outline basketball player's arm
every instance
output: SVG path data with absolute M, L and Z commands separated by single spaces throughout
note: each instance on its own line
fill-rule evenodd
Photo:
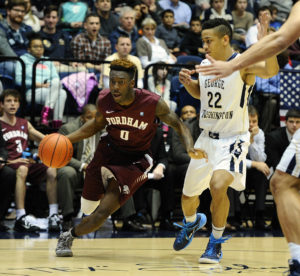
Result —
M 106 121 L 103 116 L 98 110 L 95 117 L 95 118 L 91 120 L 89 120 L 77 130 L 74 132 L 73 132 L 66 136 L 70 139 L 71 143 L 75 143 L 92 136 L 106 127 Z
M 30 122 L 28 122 L 28 129 L 29 139 L 34 141 L 39 142 L 45 137 L 45 135 L 34 128 Z
M 293 7 L 289 16 L 287 20 L 279 30 L 265 37 L 256 43 L 236 58 L 228 62 L 217 61 L 208 56 L 207 57 L 212 63 L 212 64 L 199 67 L 197 71 L 202 73 L 205 75 L 215 75 L 216 79 L 225 77 L 231 74 L 236 70 L 240 70 L 265 59 L 277 54 L 292 44 L 295 40 L 299 38 L 300 34 L 300 2 L 298 1 Z
M 196 159 L 207 158 L 207 154 L 202 150 L 200 149 L 196 149 L 193 147 L 194 143 L 193 139 L 190 132 L 188 128 L 178 117 L 173 111 L 171 111 L 165 101 L 161 98 L 158 103 L 156 109 L 156 116 L 162 121 L 167 124 L 175 130 L 178 134 L 182 143 L 183 143 L 190 157 Z
M 200 88 L 198 79 L 196 80 L 192 79 L 191 77 L 195 72 L 195 70 L 189 70 L 185 68 L 183 68 L 179 73 L 179 82 L 183 84 L 185 88 L 191 96 L 197 99 L 200 99 Z

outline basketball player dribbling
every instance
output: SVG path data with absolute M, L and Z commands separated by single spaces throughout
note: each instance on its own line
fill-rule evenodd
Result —
M 206 153 L 199 149 L 194 149 L 192 137 L 188 129 L 170 109 L 162 98 L 154 93 L 146 90 L 134 88 L 135 65 L 129 61 L 117 59 L 111 62 L 110 70 L 110 89 L 105 89 L 100 92 L 97 102 L 97 113 L 95 119 L 89 121 L 78 130 L 68 135 L 69 140 L 74 143 L 91 136 L 106 127 L 107 135 L 101 137 L 93 159 L 86 169 L 86 176 L 81 201 L 81 209 L 87 216 L 76 226 L 69 231 L 61 234 L 59 238 L 55 254 L 59 257 L 73 256 L 71 246 L 74 238 L 97 230 L 111 214 L 117 210 L 147 179 L 147 171 L 151 168 L 152 160 L 149 151 L 151 141 L 155 134 L 159 119 L 174 128 L 180 136 L 190 157 L 198 159 L 206 157 Z M 203 214 L 202 224 L 206 224 L 206 218 Z
M 248 99 L 255 81 L 255 75 L 265 78 L 277 75 L 279 68 L 275 55 L 265 61 L 232 74 L 225 78 L 212 82 L 213 76 L 204 76 L 200 74 L 198 80 L 194 80 L 190 77 L 196 70 L 182 69 L 179 74 L 179 80 L 193 97 L 200 99 L 201 103 L 200 118 L 200 126 L 203 130 L 195 144 L 196 148 L 205 149 L 209 160 L 191 160 L 185 178 L 182 197 L 182 206 L 184 217 L 182 229 L 178 234 L 173 246 L 175 250 L 183 250 L 191 241 L 194 234 L 199 228 L 197 209 L 199 205 L 199 195 L 209 187 L 212 198 L 211 206 L 212 220 L 212 230 L 206 250 L 199 259 L 199 263 L 219 263 L 222 257 L 221 244 L 226 241 L 228 237 L 222 237 L 224 231 L 229 210 L 229 200 L 227 196 L 227 190 L 229 186 L 238 191 L 245 189 L 246 157 L 249 141 Z M 217 60 L 228 60 L 235 59 L 237 55 L 231 47 L 232 30 L 228 22 L 222 18 L 205 21 L 202 28 L 203 49 Z M 201 64 L 209 64 L 207 58 Z M 260 37 L 266 33 L 259 33 Z M 266 25 L 266 16 L 263 21 Z
M 289 246 L 291 258 L 289 261 L 290 276 L 299 276 L 300 274 L 300 181 L 300 129 L 294 134 L 291 143 L 284 154 L 270 182 L 271 190 L 275 201 L 280 224 Z M 278 53 L 286 48 L 300 37 L 300 0 L 293 7 L 287 20 L 279 30 L 265 37 L 252 46 L 246 51 L 234 59 L 228 62 L 214 60 L 214 58 L 207 56 L 211 63 L 210 65 L 200 66 L 196 70 L 204 75 L 214 75 L 214 79 L 222 78 L 232 74 L 235 70 L 240 70 L 246 67 Z

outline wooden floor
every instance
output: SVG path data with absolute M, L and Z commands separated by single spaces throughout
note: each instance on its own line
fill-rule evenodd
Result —
M 247 275 L 283 275 L 287 270 L 287 262 L 289 255 L 285 239 L 278 237 L 254 237 L 232 238 L 223 245 L 223 258 L 220 265 L 201 265 L 197 262 L 199 257 L 203 252 L 206 246 L 208 238 L 196 237 L 187 249 L 176 253 L 172 248 L 174 238 L 124 238 L 94 239 L 75 239 L 73 246 L 74 258 L 55 258 L 56 239 L 0 239 L 0 275 L 39 276 L 50 275 L 83 275 L 152 275 L 156 276 L 163 275 Z

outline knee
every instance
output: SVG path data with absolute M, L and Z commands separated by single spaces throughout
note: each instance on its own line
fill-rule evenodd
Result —
M 67 181 L 71 179 L 77 179 L 77 173 L 76 169 L 70 166 L 66 166 L 62 168 L 60 168 L 57 172 L 57 178 L 59 183 L 63 184 Z
M 82 196 L 81 199 L 81 208 L 82 212 L 86 215 L 89 215 L 93 213 L 99 205 L 100 204 L 100 200 L 98 201 L 93 201 L 85 199 Z
M 55 168 L 48 168 L 47 171 L 47 180 L 55 181 L 54 180 L 56 179 L 57 173 Z
M 220 184 L 222 183 L 212 182 L 214 183 L 210 183 L 210 191 L 212 198 L 224 197 L 222 196 L 227 195 L 227 186 L 225 185 Z
M 286 187 L 288 186 L 284 184 L 283 180 L 282 180 L 280 175 L 276 172 L 275 173 L 272 177 L 270 181 L 270 189 L 275 199 L 279 193 Z
M 17 169 L 16 176 L 17 174 L 17 178 L 25 180 L 28 174 L 28 167 L 24 166 L 21 166 Z

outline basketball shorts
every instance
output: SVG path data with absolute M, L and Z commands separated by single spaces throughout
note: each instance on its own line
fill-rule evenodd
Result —
M 298 129 L 298 130 L 294 135 L 292 140 L 290 144 L 285 151 L 276 169 L 289 174 L 298 178 L 300 178 L 300 129 Z
M 194 196 L 199 195 L 208 188 L 213 172 L 217 170 L 225 170 L 229 172 L 234 176 L 234 182 L 229 186 L 238 191 L 245 190 L 246 168 L 246 155 L 247 155 L 250 137 L 248 133 L 236 136 L 226 138 L 216 139 L 209 137 L 206 133 L 202 132 L 194 145 L 195 148 L 199 148 L 205 150 L 208 156 L 208 161 L 205 159 L 191 159 L 185 178 L 183 190 L 183 194 L 187 196 Z
M 47 174 L 46 174 L 48 167 L 41 163 L 27 164 L 20 163 L 16 163 L 14 164 L 10 164 L 9 166 L 14 169 L 17 170 L 21 165 L 25 165 L 29 168 L 28 173 L 26 180 L 32 184 L 38 184 L 46 180 L 46 178 Z
M 87 168 L 82 197 L 88 200 L 97 201 L 102 199 L 105 193 L 106 181 L 105 176 L 116 179 L 119 185 L 120 193 L 120 205 L 124 204 L 129 197 L 131 197 L 140 186 L 147 181 L 147 172 L 152 168 L 152 158 L 146 153 L 142 153 L 138 155 L 131 155 L 127 153 L 121 152 L 111 145 L 106 135 L 100 140 L 94 155 L 93 159 Z

